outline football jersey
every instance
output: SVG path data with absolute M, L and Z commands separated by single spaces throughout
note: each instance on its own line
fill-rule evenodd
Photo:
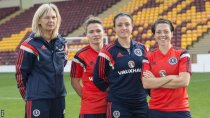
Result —
M 93 49 L 90 45 L 88 45 L 76 53 L 76 54 L 72 60 L 70 76 L 72 78 L 80 78 L 82 79 L 82 83 L 83 85 L 82 90 L 81 105 L 80 114 L 93 114 L 104 113 L 106 112 L 107 98 L 107 93 L 105 92 L 100 91 L 94 84 L 93 81 L 93 74 L 94 66 L 96 61 L 97 55 L 98 57 L 98 52 Z
M 144 62 L 143 71 L 149 70 L 153 73 L 155 77 L 161 77 L 169 75 L 179 75 L 180 72 L 189 72 L 191 75 L 191 67 L 190 54 L 185 50 L 181 49 L 177 49 L 173 47 L 171 47 L 167 53 L 168 54 L 163 55 L 159 49 L 152 51 L 147 54 L 147 58 Z M 149 108 L 151 109 L 163 111 L 190 111 L 189 107 L 188 96 L 187 91 L 185 86 L 181 88 L 172 89 L 168 88 L 163 88 L 151 89 L 151 98 L 149 102 Z
M 117 39 L 116 41 L 110 44 L 105 48 L 100 51 L 94 70 L 94 78 L 93 78 L 95 85 L 103 91 L 105 91 L 108 87 L 110 88 L 108 94 L 108 101 L 111 102 L 118 103 L 127 107 L 128 108 L 135 107 L 135 108 L 146 105 L 147 104 L 146 99 L 146 95 L 147 95 L 143 87 L 140 77 L 141 77 L 142 61 L 146 55 L 146 51 L 145 46 L 141 44 L 131 40 L 131 44 L 129 49 L 122 47 L 118 41 Z

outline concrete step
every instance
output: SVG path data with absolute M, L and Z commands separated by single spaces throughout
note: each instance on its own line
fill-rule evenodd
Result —
M 188 47 L 189 52 L 192 54 L 207 54 L 210 50 L 210 28 L 207 33 L 206 33 L 200 38 L 198 42 L 194 42 L 192 46 Z

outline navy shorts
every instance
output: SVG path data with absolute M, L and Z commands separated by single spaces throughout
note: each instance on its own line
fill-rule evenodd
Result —
M 191 113 L 188 111 L 184 111 L 170 112 L 161 111 L 155 110 L 149 110 L 150 112 L 150 118 L 191 118 Z
M 31 100 L 33 101 L 29 100 L 27 100 L 26 103 L 26 109 L 25 118 L 64 118 L 65 110 L 65 97 L 58 97 L 60 98 L 50 99 L 49 99 Z
M 80 114 L 79 118 L 106 118 L 106 113 L 101 113 L 103 114 Z
M 149 118 L 149 112 L 147 104 L 139 107 L 136 107 L 130 108 L 124 105 L 122 105 L 118 103 L 108 102 L 107 111 L 107 118 Z

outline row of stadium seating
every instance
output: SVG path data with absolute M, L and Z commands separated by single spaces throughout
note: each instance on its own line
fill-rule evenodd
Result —
M 118 11 L 114 12 L 108 16 L 104 20 L 103 18 L 106 33 L 110 40 L 110 41 L 114 41 L 116 37 L 114 32 L 112 26 L 113 17 L 119 12 L 126 12 L 130 13 L 133 18 L 134 22 L 133 39 L 139 42 L 143 43 L 149 48 L 153 48 L 157 46 L 156 42 L 153 39 L 153 35 L 150 29 L 151 25 L 155 19 L 160 18 L 166 18 L 170 20 L 174 23 L 175 28 L 173 40 L 172 42 L 174 46 L 185 48 L 193 44 L 193 42 L 198 40 L 210 28 L 210 1 L 202 0 L 130 0 L 130 2 L 123 7 Z M 62 18 L 63 18 L 60 33 L 65 36 L 70 33 L 81 25 L 84 21 L 87 16 L 91 14 L 96 15 L 107 9 L 113 5 L 121 0 L 101 0 L 100 2 L 95 0 L 89 0 L 80 2 L 76 0 L 72 0 L 68 1 L 59 2 L 55 3 L 60 10 Z M 16 51 L 20 43 L 29 34 L 30 30 L 31 22 L 33 15 L 35 11 L 39 5 L 34 6 L 10 21 L 0 26 L 0 44 L 0 53 L 6 53 L 9 51 Z M 70 45 L 69 58 L 70 60 L 77 50 L 86 45 L 81 41 Z M 5 61 L 3 64 L 15 64 L 11 60 L 9 63 Z M 14 41 L 16 43 L 10 43 Z M 13 37 L 18 37 L 16 39 Z
M 17 54 L 17 51 L 20 44 L 30 33 L 31 31 L 31 25 L 33 16 L 36 10 L 40 5 L 41 4 L 36 4 L 19 15 L 5 23 L 1 25 L 0 26 L 0 52 L 3 56 L 4 54 L 4 59 L 0 59 L 0 65 L 5 64 L 10 64 L 8 65 L 14 64 L 16 57 L 17 56 L 6 56 L 8 52 L 11 52 Z M 69 1 L 55 2 L 59 9 L 62 17 L 62 22 L 60 30 L 60 33 L 65 36 L 70 33 L 75 29 L 82 25 L 82 24 L 88 15 L 93 14 L 93 15 L 97 15 L 110 7 L 120 1 L 121 0 L 99 0 L 101 1 L 93 0 L 80 1 L 76 0 L 71 0 Z M 12 59 L 14 61 L 8 61 Z
M 0 20 L 15 12 L 19 10 L 19 7 L 10 7 L 6 8 L 0 8 Z
M 191 0 L 172 0 L 168 1 L 162 0 L 148 0 L 150 1 L 144 0 L 140 1 L 136 0 L 132 0 L 124 9 L 125 12 L 128 11 L 131 13 L 134 20 L 134 25 L 133 38 L 138 41 L 144 43 L 146 39 L 146 46 L 149 48 L 155 47 L 153 40 L 151 44 L 151 39 L 153 39 L 151 30 L 150 29 L 151 25 L 154 21 L 155 19 L 160 18 L 166 18 L 170 20 L 174 23 L 175 28 L 174 37 L 174 45 L 179 47 L 186 48 L 187 48 L 187 46 L 191 45 L 193 41 L 196 41 L 203 33 L 207 32 L 207 29 L 210 28 L 210 22 L 209 24 L 210 18 L 210 2 L 202 0 L 197 1 Z M 104 20 L 105 28 L 106 26 L 107 35 L 111 37 L 111 40 L 113 40 L 115 35 L 112 29 L 112 22 L 114 14 L 111 14 L 109 17 Z M 140 6 L 136 9 L 136 5 Z

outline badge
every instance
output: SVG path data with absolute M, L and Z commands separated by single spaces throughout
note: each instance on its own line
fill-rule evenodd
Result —
M 134 52 L 134 54 L 138 56 L 142 56 L 142 52 L 141 49 L 135 49 Z
M 33 116 L 37 117 L 40 116 L 40 110 L 36 109 L 34 109 L 33 112 Z
M 174 65 L 177 63 L 177 58 L 173 57 L 172 57 L 168 60 L 169 64 Z
M 160 77 L 168 76 L 166 74 L 166 71 L 165 70 L 161 70 L 159 71 Z
M 129 61 L 128 64 L 129 68 L 134 68 L 135 66 L 135 62 L 133 61 Z
M 114 111 L 113 114 L 114 118 L 119 118 L 120 116 L 120 112 L 118 111 Z

